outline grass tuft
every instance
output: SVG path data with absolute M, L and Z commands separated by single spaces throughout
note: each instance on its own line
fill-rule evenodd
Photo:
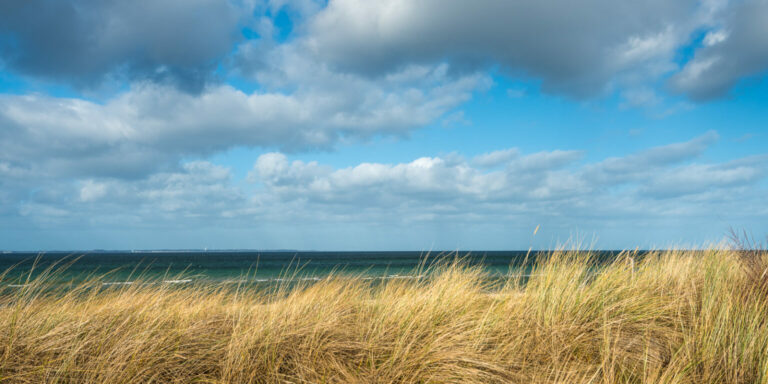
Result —
M 468 266 L 460 260 L 447 261 L 416 272 L 421 277 L 373 282 L 364 278 L 336 275 L 314 282 L 282 284 L 268 289 L 243 285 L 163 284 L 161 280 L 137 279 L 129 285 L 103 287 L 103 277 L 95 276 L 64 289 L 51 283 L 58 272 L 53 267 L 0 292 L 0 383 L 545 383 L 768 383 L 768 254 L 756 247 L 747 250 L 718 248 L 702 251 L 663 251 L 642 256 L 628 251 L 609 263 L 599 262 L 588 252 L 557 251 L 539 259 L 527 276 L 512 276 L 500 283 L 478 267 Z

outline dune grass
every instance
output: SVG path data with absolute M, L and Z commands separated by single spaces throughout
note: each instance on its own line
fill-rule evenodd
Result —
M 277 286 L 267 291 L 234 286 L 138 284 L 103 289 L 97 277 L 63 291 L 46 286 L 51 277 L 44 274 L 24 286 L 5 290 L 0 297 L 0 383 L 551 383 L 768 383 L 768 299 L 767 254 L 714 249 L 705 251 L 667 251 L 648 255 L 640 260 L 629 252 L 608 265 L 596 266 L 590 255 L 583 252 L 555 252 L 537 263 L 528 279 L 514 276 L 500 283 L 487 277 L 481 269 L 454 262 L 439 264 L 424 279 L 394 279 L 375 284 L 361 278 L 333 277 L 311 284 Z

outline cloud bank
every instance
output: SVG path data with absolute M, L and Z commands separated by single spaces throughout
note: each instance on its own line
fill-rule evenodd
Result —
M 282 223 L 336 223 L 379 225 L 450 222 L 494 223 L 496 229 L 525 220 L 560 220 L 561 225 L 590 226 L 603 217 L 608 227 L 621 222 L 624 228 L 705 217 L 712 220 L 765 218 L 765 156 L 706 162 L 699 157 L 719 139 L 716 133 L 619 157 L 599 159 L 576 147 L 530 153 L 521 148 L 504 148 L 470 158 L 459 155 L 428 156 L 401 163 L 362 163 L 346 168 L 291 159 L 299 152 L 324 151 L 383 137 L 405 139 L 421 128 L 468 121 L 462 107 L 503 79 L 527 84 L 505 92 L 511 101 L 546 95 L 572 102 L 604 101 L 621 109 L 658 108 L 666 112 L 696 108 L 697 103 L 724 98 L 742 82 L 763 77 L 768 67 L 767 0 L 711 0 L 651 1 L 479 0 L 469 3 L 457 0 L 287 0 L 178 1 L 11 0 L 0 3 L 0 122 L 0 226 L 7 228 L 76 225 L 194 226 L 214 222 L 246 227 L 256 221 Z M 263 152 L 247 179 L 233 177 L 232 170 L 204 159 L 243 146 Z
M 194 95 L 179 91 L 172 87 L 150 84 L 139 85 L 103 104 L 72 98 L 58 98 L 41 95 L 0 95 L 0 162 L 12 168 L 51 177 L 84 176 L 137 177 L 176 166 L 180 158 L 207 155 L 239 146 L 280 148 L 291 151 L 331 147 L 342 137 L 363 138 L 379 135 L 404 135 L 437 119 L 469 98 L 474 89 L 487 80 L 478 74 L 458 78 L 448 77 L 439 67 L 402 75 L 400 82 L 383 89 L 373 80 L 348 77 L 342 87 L 306 86 L 291 94 L 275 92 L 256 92 L 248 94 L 227 85 L 208 87 L 202 94 Z
M 452 63 L 458 71 L 498 63 L 509 73 L 530 75 L 541 79 L 543 89 L 548 92 L 561 93 L 580 98 L 600 94 L 622 72 L 640 67 L 646 70 L 668 66 L 675 49 L 685 41 L 692 30 L 708 23 L 707 13 L 712 6 L 694 1 L 655 1 L 633 2 L 598 0 L 578 3 L 558 0 L 536 1 L 516 1 L 480 0 L 469 4 L 459 0 L 395 1 L 334 0 L 310 22 L 307 44 L 317 55 L 341 68 L 374 75 L 388 72 L 413 62 L 425 63 L 446 60 Z
M 765 181 L 768 174 L 768 156 L 753 156 L 720 163 L 702 162 L 701 156 L 718 138 L 713 132 L 689 141 L 649 149 L 622 157 L 586 162 L 582 151 L 560 150 L 526 154 L 514 148 L 467 158 L 457 154 L 440 157 L 424 157 L 402 163 L 363 163 L 344 168 L 295 160 L 280 152 L 263 154 L 256 161 L 246 180 L 236 180 L 229 169 L 203 161 L 185 162 L 179 170 L 155 173 L 137 180 L 110 178 L 80 178 L 75 182 L 34 194 L 5 212 L 6 216 L 43 225 L 71 225 L 86 222 L 106 227 L 151 228 L 155 226 L 193 229 L 200 226 L 269 223 L 288 232 L 291 225 L 343 228 L 356 225 L 381 226 L 404 230 L 439 223 L 453 232 L 466 225 L 489 226 L 518 230 L 520 225 L 546 224 L 551 228 L 579 228 L 584 231 L 610 231 L 611 227 L 644 227 L 657 225 L 662 229 L 671 222 L 691 220 L 711 226 L 716 223 L 764 217 L 768 211 L 761 202 L 766 192 Z
M 543 91 L 579 99 L 599 97 L 619 90 L 631 100 L 644 93 L 647 101 L 649 90 L 662 91 L 659 83 L 671 76 L 670 88 L 698 101 L 724 96 L 741 78 L 761 75 L 767 68 L 764 15 L 768 9 L 768 0 L 742 0 L 625 1 L 593 0 L 577 3 L 561 0 L 526 0 L 522 1 L 480 0 L 469 3 L 457 0 L 333 0 L 326 3 L 313 1 L 171 0 L 127 2 L 79 0 L 10 0 L 0 5 L 0 54 L 4 67 L 19 74 L 82 86 L 95 86 L 105 81 L 150 81 L 173 85 L 185 91 L 200 92 L 208 83 L 224 80 L 232 71 L 253 74 L 273 66 L 275 50 L 288 49 L 298 53 L 294 59 L 307 60 L 341 74 L 351 73 L 369 76 L 386 76 L 414 65 L 432 66 L 447 62 L 451 72 L 460 74 L 498 68 L 508 76 L 539 79 Z M 274 20 L 282 12 L 291 15 L 290 28 Z M 694 58 L 681 62 L 681 51 L 692 50 Z M 286 29 L 289 38 L 275 39 L 281 28 Z M 699 43 L 697 35 L 707 34 Z

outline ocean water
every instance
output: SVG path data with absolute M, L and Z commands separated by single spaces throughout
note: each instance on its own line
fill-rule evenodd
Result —
M 23 284 L 28 275 L 36 275 L 53 265 L 58 271 L 53 279 L 61 282 L 76 281 L 92 276 L 101 276 L 105 284 L 128 284 L 140 279 L 157 279 L 176 284 L 199 282 L 227 282 L 247 280 L 257 282 L 296 280 L 317 280 L 330 274 L 343 275 L 361 275 L 372 279 L 411 278 L 418 276 L 424 269 L 439 261 L 452 260 L 458 257 L 466 264 L 480 266 L 493 276 L 502 276 L 513 273 L 525 272 L 524 262 L 527 257 L 528 264 L 543 255 L 536 252 L 512 251 L 396 252 L 319 252 L 297 251 L 90 251 L 86 252 L 48 252 L 44 253 L 6 252 L 0 254 L 0 271 L 8 271 L 2 279 L 2 284 L 11 287 Z M 592 251 L 602 260 L 609 260 L 617 255 L 618 251 Z

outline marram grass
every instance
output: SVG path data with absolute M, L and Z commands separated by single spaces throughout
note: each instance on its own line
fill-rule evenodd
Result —
M 51 278 L 44 274 L 22 287 L 4 290 L 0 299 L 0 383 L 768 383 L 768 297 L 765 253 L 714 249 L 706 251 L 666 251 L 637 259 L 627 253 L 609 265 L 595 266 L 586 253 L 555 252 L 537 265 L 525 281 L 516 276 L 503 283 L 487 278 L 481 270 L 454 262 L 442 264 L 422 279 L 393 279 L 377 285 L 361 278 L 333 277 L 312 284 L 277 287 L 267 291 L 228 286 L 194 285 L 182 288 L 159 284 L 140 284 L 102 289 L 98 277 L 61 291 L 47 285 Z

